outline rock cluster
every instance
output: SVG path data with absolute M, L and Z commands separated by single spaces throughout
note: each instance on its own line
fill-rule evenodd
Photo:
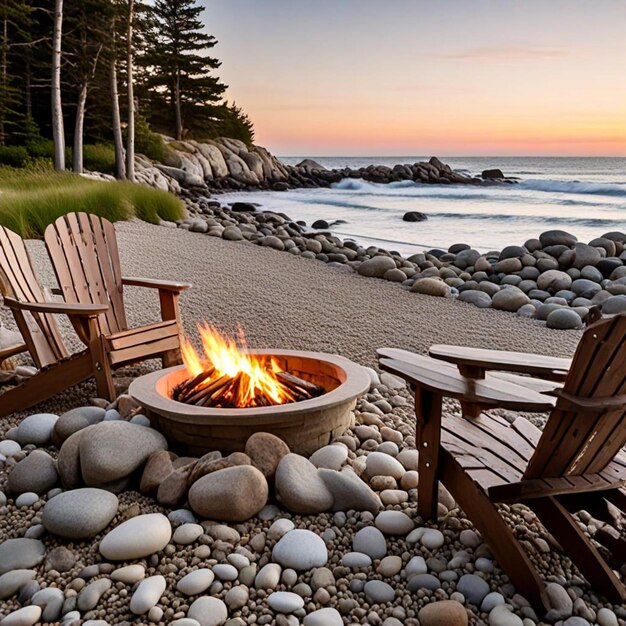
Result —
M 159 448 L 126 477 L 127 485 L 116 495 L 100 487 L 83 487 L 62 491 L 56 486 L 24 503 L 5 487 L 17 466 L 43 446 L 53 460 L 57 452 L 51 442 L 57 420 L 43 414 L 30 416 L 18 443 L 14 438 L 19 428 L 9 430 L 0 443 L 0 624 L 34 625 L 39 622 L 104 626 L 125 623 L 237 626 L 260 624 L 319 626 L 368 623 L 383 626 L 422 626 L 482 624 L 535 626 L 543 622 L 515 589 L 445 488 L 439 491 L 439 524 L 426 526 L 415 512 L 419 458 L 414 439 L 414 425 L 409 393 L 400 378 L 368 370 L 372 381 L 369 393 L 357 403 L 354 426 L 307 459 L 291 453 L 268 434 L 256 434 L 245 450 L 226 457 L 213 452 L 198 460 L 178 456 Z M 625 608 L 604 602 L 575 570 L 527 508 L 520 505 L 504 506 L 505 514 L 548 580 L 549 624 L 620 624 L 626 619 Z M 109 417 L 71 432 L 61 446 L 97 428 L 106 443 L 103 424 L 132 420 L 137 410 L 124 395 L 111 408 L 96 400 Z M 245 507 L 255 491 L 276 494 L 280 505 L 266 503 L 252 519 L 230 523 L 213 516 L 218 507 Z M 189 491 L 178 506 L 164 506 L 128 488 L 136 486 L 153 496 L 178 471 Z M 591 535 L 606 532 L 609 525 L 581 511 L 577 522 Z M 210 519 L 203 519 L 202 506 L 210 507 Z M 133 437 L 137 431 L 124 429 L 124 434 Z
M 291 188 L 327 187 L 345 178 L 356 178 L 377 183 L 387 183 L 408 180 L 426 184 L 462 184 L 483 185 L 514 181 L 497 170 L 484 171 L 481 176 L 471 177 L 456 172 L 436 157 L 432 157 L 429 161 L 410 164 L 398 164 L 393 167 L 375 165 L 354 169 L 348 167 L 330 170 L 308 158 L 294 166 L 283 164 L 263 147 L 246 144 L 240 140 L 225 138 L 207 140 L 201 143 L 193 140 L 177 141 L 165 136 L 166 152 L 164 163 L 154 163 L 142 155 L 136 156 L 136 176 L 138 181 L 179 194 L 182 189 L 210 189 L 215 191 L 257 189 L 271 189 L 277 191 L 284 191 Z M 424 218 L 415 213 L 406 221 L 418 221 Z

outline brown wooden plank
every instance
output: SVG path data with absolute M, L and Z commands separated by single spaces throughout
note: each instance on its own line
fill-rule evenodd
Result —
M 90 216 L 94 239 L 95 253 L 99 263 L 102 276 L 112 309 L 111 313 L 115 320 L 115 333 L 128 328 L 123 299 L 123 288 L 117 243 L 113 225 L 105 220 L 94 215 Z
M 415 396 L 416 418 L 416 440 L 419 452 L 418 462 L 419 466 L 418 503 L 418 513 L 426 520 L 437 520 L 439 460 L 441 427 L 442 396 L 423 388 L 417 388 Z
M 119 350 L 144 343 L 166 338 L 178 336 L 178 327 L 174 319 L 170 321 L 162 322 L 121 332 L 105 338 L 111 351 Z
M 531 561 L 494 505 L 487 496 L 463 470 L 446 451 L 442 449 L 440 467 L 440 478 L 460 506 L 481 534 L 498 562 L 506 572 L 518 591 L 543 613 L 549 606 L 545 587 Z
M 123 363 L 129 363 L 140 360 L 144 360 L 161 354 L 164 352 L 177 349 L 180 345 L 178 336 L 162 339 L 149 343 L 145 343 L 120 350 L 112 351 L 109 356 L 112 366 L 117 366 Z
M 620 601 L 626 600 L 626 588 L 617 577 L 567 510 L 556 497 L 534 499 L 528 502 L 529 506 L 533 509 L 549 532 L 558 540 L 566 553 L 577 566 L 593 587 L 607 595 L 610 599 Z
M 554 380 L 564 380 L 571 365 L 572 359 L 566 358 L 550 357 L 538 354 L 480 349 L 460 346 L 446 345 L 432 345 L 429 350 L 429 356 L 455 364 L 469 365 L 487 370 L 500 370 L 538 375 L 545 378 L 554 377 Z

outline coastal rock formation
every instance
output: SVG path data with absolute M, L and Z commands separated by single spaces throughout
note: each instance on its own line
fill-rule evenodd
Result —
M 258 189 L 282 191 L 292 188 L 327 187 L 346 178 L 361 179 L 371 182 L 384 184 L 401 181 L 411 181 L 427 184 L 462 184 L 483 185 L 513 181 L 498 170 L 486 170 L 481 176 L 471 177 L 453 171 L 451 167 L 433 156 L 428 162 L 401 164 L 390 167 L 382 165 L 372 165 L 356 169 L 348 167 L 330 170 L 311 159 L 306 159 L 294 166 L 283 164 L 265 148 L 229 138 L 219 138 L 200 142 L 192 140 L 178 141 L 164 136 L 167 148 L 165 163 L 155 163 L 141 154 L 136 157 L 136 178 L 140 182 L 178 194 L 183 190 L 208 189 L 216 191 Z M 427 218 L 418 212 L 408 212 L 405 221 L 420 221 Z

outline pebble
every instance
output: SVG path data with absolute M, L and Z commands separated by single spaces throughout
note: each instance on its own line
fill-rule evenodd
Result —
M 281 538 L 284 534 L 295 528 L 294 522 L 289 519 L 285 518 L 281 518 L 272 523 L 270 527 L 267 532 L 267 537 L 271 540 L 277 540 Z
M 38 493 L 30 492 L 25 492 L 18 496 L 15 500 L 15 505 L 19 508 L 25 507 L 29 507 L 35 504 L 39 499 Z
M 501 605 L 505 604 L 505 598 L 501 593 L 497 592 L 491 592 L 486 595 L 481 604 L 480 608 L 482 612 L 488 613 L 494 608 Z
M 10 458 L 20 453 L 21 451 L 21 447 L 19 443 L 10 439 L 6 439 L 0 442 L 0 454 L 6 458 Z
M 344 623 L 340 613 L 336 609 L 329 607 L 319 609 L 311 613 L 304 617 L 303 624 L 305 626 L 343 626 Z
M 188 545 L 195 542 L 198 539 L 204 534 L 204 530 L 201 525 L 194 523 L 184 523 L 175 530 L 172 537 L 173 542 L 180 545 Z
M 95 608 L 103 594 L 111 588 L 112 584 L 111 580 L 107 578 L 101 578 L 91 583 L 82 589 L 78 596 L 77 603 L 77 608 L 82 611 L 89 611 Z
M 452 600 L 443 600 L 428 604 L 420 609 L 418 613 L 418 618 L 421 626 L 467 626 L 468 622 L 468 616 L 464 606 L 457 602 Z
M 130 606 L 130 611 L 136 615 L 142 615 L 146 613 L 158 603 L 166 588 L 166 581 L 164 577 L 160 575 L 156 575 L 146 578 L 141 581 L 131 597 Z
M 15 440 L 22 445 L 29 444 L 33 444 L 37 446 L 45 446 L 51 441 L 53 429 L 59 417 L 55 414 L 41 413 L 28 416 L 21 421 L 15 434 Z
M 388 584 L 378 580 L 372 580 L 365 583 L 363 590 L 370 601 L 377 603 L 381 603 L 392 602 L 395 597 L 394 589 Z
M 385 534 L 392 535 L 407 535 L 414 527 L 414 522 L 404 513 L 400 511 L 387 510 L 379 513 L 375 521 L 375 526 Z
M 373 452 L 367 456 L 366 465 L 366 471 L 369 477 L 380 475 L 385 476 L 390 476 L 398 480 L 400 480 L 406 471 L 400 462 L 395 458 L 387 454 L 380 452 Z
M 384 535 L 378 528 L 372 526 L 368 526 L 361 529 L 354 535 L 352 547 L 355 552 L 359 552 L 367 555 L 372 559 L 381 559 L 387 553 L 387 544 Z
M 176 587 L 180 592 L 190 596 L 197 595 L 204 592 L 210 587 L 214 580 L 215 576 L 212 570 L 207 568 L 202 568 L 189 573 L 179 580 Z
M 188 610 L 187 617 L 196 620 L 200 626 L 222 626 L 228 618 L 228 611 L 224 602 L 217 598 L 209 596 L 203 596 L 194 601 Z
M 366 554 L 359 552 L 349 552 L 342 557 L 341 562 L 343 566 L 356 569 L 361 568 L 365 568 L 371 566 L 372 562 L 371 557 Z
M 267 600 L 270 607 L 275 611 L 282 613 L 292 613 L 304 607 L 304 600 L 297 594 L 290 592 L 275 592 L 270 594 Z
M 134 564 L 115 569 L 110 575 L 112 580 L 122 582 L 128 585 L 133 585 L 145 577 L 145 569 L 142 565 Z
M 275 545 L 272 552 L 272 559 L 280 564 L 284 567 L 289 567 L 296 570 L 307 570 L 325 565 L 328 559 L 328 552 L 324 541 L 317 535 L 309 530 L 299 529 L 294 529 L 283 536 Z
M 47 502 L 43 509 L 42 522 L 46 530 L 59 536 L 71 539 L 86 539 L 94 536 L 106 528 L 116 515 L 119 503 L 115 495 L 105 490 L 94 488 L 82 488 L 61 493 Z
M 4 574 L 12 570 L 21 569 L 29 569 L 36 566 L 43 561 L 45 554 L 45 548 L 43 543 L 37 539 L 23 538 L 12 538 L 0 544 L 0 575 Z
M 170 523 L 165 515 L 158 513 L 150 513 L 136 516 L 124 522 L 109 532 L 100 543 L 100 553 L 108 560 L 127 560 L 138 559 L 160 551 L 168 544 L 171 538 L 172 531 Z
M 422 556 L 413 556 L 407 564 L 405 568 L 407 579 L 414 575 L 427 573 L 428 569 L 425 561 Z
M 599 626 L 618 626 L 618 622 L 617 617 L 613 611 L 607 608 L 603 607 L 597 613 L 597 622 Z
M 64 592 L 55 587 L 47 587 L 35 593 L 31 599 L 31 604 L 42 608 L 42 613 L 40 620 L 46 623 L 52 623 L 57 621 L 61 614 L 64 601 Z
M 227 564 L 218 564 L 213 566 L 213 572 L 215 576 L 221 580 L 228 581 L 233 581 L 237 579 L 238 575 L 238 571 L 233 565 Z
M 340 470 L 342 466 L 346 461 L 348 457 L 348 449 L 342 445 L 327 445 L 317 450 L 308 460 L 317 468 L 325 468 L 335 470 Z
M 275 563 L 269 563 L 262 567 L 256 576 L 254 583 L 255 589 L 273 590 L 278 586 L 281 576 L 281 566 Z
M 39 622 L 42 612 L 41 607 L 35 606 L 26 606 L 10 613 L 0 621 L 0 626 L 32 626 Z
M 39 494 L 43 494 L 56 485 L 58 478 L 55 462 L 47 452 L 38 449 L 32 451 L 29 455 L 17 463 L 9 474 L 8 479 L 6 484 L 7 492 L 19 494 L 26 492 L 34 492 Z
M 523 626 L 523 622 L 521 618 L 513 613 L 504 605 L 498 605 L 491 610 L 489 614 L 489 626 Z
M 390 555 L 383 558 L 380 563 L 376 571 L 383 576 L 388 577 L 392 577 L 396 575 L 401 570 L 402 566 L 402 557 L 394 555 Z
M 436 529 L 429 529 L 431 528 L 425 530 L 421 537 L 420 542 L 422 545 L 430 550 L 433 550 L 441 547 L 445 543 L 445 539 L 443 533 Z
M 409 590 L 414 592 L 423 589 L 434 591 L 440 588 L 441 584 L 438 578 L 431 574 L 425 573 L 423 574 L 418 574 L 412 577 L 409 581 L 407 587 Z
M 29 581 L 35 578 L 36 574 L 36 570 L 26 569 L 15 569 L 5 573 L 0 576 L 0 600 L 3 600 L 17 593 L 20 588 Z
M 488 583 L 482 578 L 473 574 L 464 574 L 457 583 L 457 590 L 464 595 L 469 602 L 477 606 L 480 606 L 483 600 L 490 591 Z

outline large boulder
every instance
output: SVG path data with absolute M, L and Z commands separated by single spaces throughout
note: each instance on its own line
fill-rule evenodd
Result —
M 586 266 L 595 266 L 602 259 L 602 255 L 598 249 L 589 245 L 580 242 L 575 244 L 574 253 L 574 259 L 573 266 L 578 269 L 582 269 Z
M 530 299 L 523 291 L 516 287 L 511 286 L 500 290 L 499 292 L 495 293 L 492 299 L 492 307 L 499 310 L 515 312 L 522 306 L 529 303 Z
M 89 486 L 103 486 L 127 477 L 143 465 L 152 454 L 158 450 L 167 449 L 167 442 L 161 433 L 151 428 L 122 421 L 107 421 L 94 425 L 81 439 L 79 447 L 81 472 L 85 484 Z
M 421 278 L 416 280 L 411 287 L 411 292 L 438 297 L 446 297 L 450 295 L 451 291 L 451 287 L 441 280 L 436 278 Z
M 52 437 L 54 444 L 60 448 L 67 438 L 76 432 L 89 426 L 103 421 L 106 412 L 103 408 L 90 406 L 85 406 L 72 409 L 62 414 L 56 422 L 54 426 Z
M 253 466 L 243 465 L 223 469 L 204 476 L 194 483 L 191 487 L 188 495 L 189 503 L 194 512 L 203 518 L 231 522 L 243 522 L 254 516 L 266 505 L 268 497 L 268 484 L 263 474 Z
M 122 523 L 107 533 L 100 543 L 99 550 L 103 557 L 109 560 L 122 561 L 128 561 L 142 558 L 161 551 L 169 543 L 172 533 L 171 525 L 167 517 L 160 513 L 150 513 L 136 516 Z
M 568 290 L 572 283 L 572 279 L 570 275 L 565 272 L 558 270 L 549 270 L 539 275 L 537 279 L 537 286 L 539 289 L 555 293 L 562 290 Z
M 248 439 L 245 446 L 245 452 L 249 457 L 253 466 L 257 468 L 268 480 L 273 478 L 279 463 L 283 457 L 290 453 L 289 447 L 283 440 L 270 433 L 262 432 L 257 432 Z
M 368 511 L 373 513 L 377 513 L 382 505 L 380 498 L 368 485 L 351 470 L 338 471 L 329 469 L 322 468 L 318 470 L 320 476 L 331 493 L 333 497 L 332 511 L 346 511 L 350 510 L 361 511 Z

